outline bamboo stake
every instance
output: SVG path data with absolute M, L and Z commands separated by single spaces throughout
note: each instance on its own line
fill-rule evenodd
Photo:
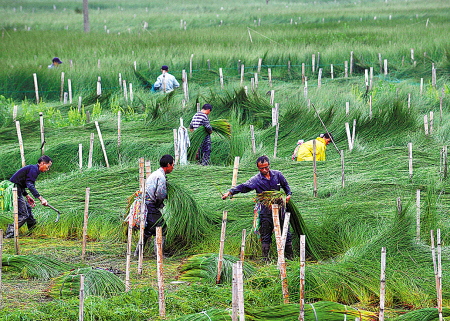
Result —
M 408 110 L 410 110 L 411 104 L 411 93 L 408 93 Z
M 384 75 L 387 76 L 388 72 L 388 66 L 387 59 L 384 59 Z
M 352 148 L 353 148 L 355 144 L 355 140 L 356 124 L 356 119 L 354 119 L 353 123 L 352 138 Z
M 420 85 L 420 94 L 422 97 L 423 91 L 423 78 L 421 78 Z
M 424 115 L 424 125 L 425 135 L 428 136 L 428 120 L 427 115 Z
M 132 221 L 133 220 L 132 215 L 129 215 L 128 219 L 127 240 L 127 248 L 126 265 L 126 269 L 125 288 L 125 292 L 127 292 L 131 289 L 130 280 L 130 269 L 131 261 L 132 241 L 132 234 L 133 230 Z
M 151 164 L 150 160 L 145 160 L 145 165 L 146 179 L 148 179 L 148 178 L 151 174 L 152 173 L 151 170 Z
M 353 71 L 353 51 L 351 51 L 350 62 L 350 75 L 352 75 Z
M 19 256 L 20 251 L 19 250 L 19 241 L 18 212 L 18 196 L 17 187 L 13 187 L 13 205 L 14 225 L 14 238 L 15 254 Z
M 283 250 L 283 251 L 285 250 L 285 246 L 287 237 L 288 230 L 290 218 L 290 214 L 291 213 L 287 212 L 285 214 L 284 222 L 283 226 L 281 239 Z
M 313 192 L 313 196 L 316 197 L 317 197 L 317 179 L 316 162 L 316 141 L 314 138 L 313 143 L 313 185 L 314 183 Z
M 82 249 L 82 253 L 81 257 L 82 261 L 85 261 L 86 252 L 87 232 L 88 218 L 89 206 L 90 192 L 90 188 L 88 187 L 86 188 L 85 201 L 84 217 L 83 226 L 83 230 Z
M 372 90 L 373 86 L 373 67 L 370 67 L 370 74 L 369 79 L 370 77 L 369 84 L 369 90 Z
M 435 90 L 436 88 L 436 70 L 433 66 L 432 68 L 432 86 Z
M 429 116 L 430 122 L 429 133 L 431 137 L 433 130 L 433 121 L 434 115 L 433 111 L 430 111 L 430 118 Z
M 440 97 L 440 122 L 442 125 L 443 113 L 443 97 Z
M 271 68 L 268 68 L 268 73 L 269 83 L 269 87 L 272 87 L 272 81 L 271 72 Z
M 92 166 L 93 151 L 94 137 L 94 133 L 91 133 L 90 142 L 89 154 L 88 161 L 88 168 L 89 170 Z
M 119 164 L 121 164 L 121 150 L 120 152 L 121 144 L 121 112 L 119 109 L 118 114 L 118 156 Z
M 44 144 L 45 146 L 44 129 L 44 124 L 43 113 L 41 112 L 39 113 L 40 119 L 40 126 L 41 144 L 41 154 L 44 155 L 45 155 L 45 149 Z
M 438 289 L 438 303 L 439 317 L 439 321 L 443 321 L 442 306 L 443 308 L 442 295 L 442 274 L 441 253 L 441 236 L 440 229 L 437 229 L 437 261 L 438 281 L 439 286 Z
M 349 116 L 349 102 L 346 102 L 346 116 Z
M 39 99 L 38 87 L 37 74 L 35 73 L 33 73 L 34 84 L 35 90 L 36 100 L 36 104 L 39 104 L 40 100 Z
M 280 276 L 282 283 L 282 290 L 283 294 L 284 304 L 289 304 L 289 294 L 288 290 L 286 270 L 284 253 L 284 249 L 282 245 L 280 229 L 279 209 L 277 204 L 272 204 L 272 211 L 273 219 L 277 249 L 278 257 L 278 261 L 280 265 L 279 270 L 280 268 Z
M 122 83 L 122 77 L 120 72 L 119 75 L 119 87 L 122 91 L 123 90 Z
M 305 99 L 307 99 L 308 93 L 307 78 L 306 76 L 304 79 L 304 95 Z
M 444 146 L 443 155 L 443 178 L 445 179 L 447 177 L 448 165 L 448 151 L 447 146 Z
M 102 92 L 101 86 L 101 82 L 99 81 L 97 81 L 97 96 L 100 96 Z
M 194 54 L 191 54 L 190 61 L 190 78 L 192 78 L 192 62 Z
M 261 71 L 262 62 L 262 58 L 259 58 L 258 63 L 258 67 L 257 72 L 260 73 Z
M 246 233 L 246 229 L 243 229 L 242 233 L 241 248 L 240 257 L 240 261 L 244 262 L 245 250 Z
M 219 253 L 217 275 L 217 279 L 216 283 L 219 284 L 220 282 L 221 271 L 223 259 L 223 255 L 225 239 L 226 226 L 227 220 L 227 211 L 223 211 L 223 215 L 221 233 L 220 244 Z
M 18 106 L 16 105 L 14 105 L 13 108 L 13 121 L 15 122 L 17 119 L 17 110 Z
M 132 83 L 129 83 L 130 100 L 131 103 L 133 103 L 133 94 Z
M 315 71 L 315 54 L 312 54 L 312 72 L 314 75 Z
M 165 309 L 165 299 L 164 288 L 163 265 L 163 256 L 162 233 L 162 227 L 156 227 L 156 231 L 157 253 L 157 276 L 158 282 L 159 304 L 159 314 L 161 318 L 165 318 L 166 314 Z
M 369 97 L 369 119 L 372 120 L 372 93 Z
M 61 72 L 61 85 L 60 98 L 60 102 L 64 101 L 63 100 L 63 96 L 64 82 L 64 72 Z
M 142 276 L 143 270 L 143 263 L 144 241 L 144 233 L 145 223 L 144 219 L 145 207 L 146 183 L 144 176 L 144 159 L 142 156 L 139 160 L 139 176 L 141 195 L 141 201 L 140 216 L 139 237 L 139 241 L 138 246 L 139 250 L 138 267 L 138 274 Z
M 245 321 L 244 299 L 243 278 L 243 262 L 241 261 L 237 261 L 237 276 L 238 302 L 239 320 L 241 321 Z
M 197 103 L 196 107 L 197 105 L 197 112 L 200 112 L 200 103 Z
M 252 125 L 250 125 L 251 134 L 252 146 L 253 154 L 256 154 L 255 136 L 254 131 L 254 126 Z
M 345 61 L 344 64 L 344 77 L 347 78 L 348 78 L 348 61 Z
M 80 275 L 80 282 L 79 299 L 79 321 L 84 321 L 84 289 L 85 275 L 81 274 L 83 275 Z
M 342 149 L 341 154 L 341 161 L 342 177 L 342 188 L 345 188 L 345 179 L 344 162 L 344 152 Z
M 79 144 L 79 169 L 81 173 L 82 169 L 82 164 L 83 166 L 82 157 L 82 144 Z
M 332 63 L 330 67 L 331 67 L 331 79 L 334 79 L 333 65 Z
M 306 83 L 305 82 L 305 63 L 302 63 L 302 84 Z
M 402 206 L 401 199 L 399 196 L 397 199 L 397 211 L 399 215 L 400 215 L 402 211 Z
M 300 308 L 299 321 L 304 321 L 304 315 L 305 295 L 305 257 L 306 259 L 305 250 L 306 244 L 305 235 L 300 235 Z
M 68 79 L 68 89 L 69 99 L 69 103 L 72 104 L 72 92 L 71 79 Z
M 20 127 L 20 122 L 18 121 L 16 121 L 16 127 L 19 144 L 21 159 L 22 163 L 22 167 L 24 167 L 26 166 L 24 153 L 24 149 L 22 137 Z
M 409 175 L 410 179 L 412 179 L 413 173 L 413 165 L 412 148 L 412 143 L 408 143 L 408 147 L 409 163 Z
M 220 79 L 221 89 L 224 89 L 223 75 L 223 71 L 222 68 L 219 68 L 219 73 Z
M 270 93 L 270 103 L 273 107 L 274 103 L 274 90 L 271 90 Z M 275 125 L 273 124 L 272 124 L 273 126 Z
M 321 68 L 319 68 L 318 79 L 318 88 L 321 88 L 321 83 L 322 73 L 323 69 Z
M 347 122 L 346 121 L 345 125 L 347 137 L 348 140 L 349 150 L 351 152 L 353 148 L 352 143 L 351 135 L 350 132 L 349 123 Z
M 233 188 L 236 187 L 237 183 L 237 177 L 239 165 L 240 157 L 238 156 L 236 156 L 234 161 L 233 174 L 232 179 L 232 183 L 231 187 Z
M 254 77 L 255 81 L 254 79 L 255 83 L 254 82 L 255 85 L 255 91 L 258 87 L 258 73 L 255 73 Z
M 123 87 L 124 97 L 126 101 L 127 105 L 128 104 L 128 100 L 127 89 L 126 82 L 127 81 L 123 80 Z
M 174 128 L 173 130 L 174 148 L 174 153 L 175 157 L 174 161 L 176 165 L 177 164 L 179 160 L 179 151 L 177 138 L 178 133 L 177 129 Z
M 78 105 L 78 112 L 81 113 L 82 109 L 82 98 L 83 97 L 79 96 Z
M 238 287 L 237 272 L 238 266 L 237 268 L 238 263 L 233 263 L 232 268 L 232 321 L 237 321 L 238 311 Z
M 430 231 L 431 237 L 431 248 L 433 265 L 435 278 L 436 287 L 437 301 L 439 301 L 439 293 L 438 295 L 439 289 L 439 282 L 438 275 L 436 258 L 435 247 L 434 235 L 433 230 Z
M 68 93 L 66 92 L 64 92 L 63 104 L 66 105 L 68 102 Z
M 101 132 L 99 126 L 98 121 L 95 121 L 95 125 L 97 130 L 98 136 L 100 141 L 104 156 L 107 167 L 108 168 L 110 167 L 109 164 L 106 152 L 105 146 L 103 141 Z
M 241 83 L 240 81 L 241 86 L 243 85 L 244 77 L 244 69 L 245 71 L 244 66 L 244 64 L 242 64 L 241 67 Z
M 276 128 L 275 138 L 274 151 L 274 158 L 276 158 L 277 152 L 278 135 L 279 133 L 279 124 L 277 121 Z
M 420 240 L 420 213 L 421 215 L 420 208 L 420 189 L 417 189 L 416 192 L 416 231 L 416 238 L 417 244 Z
M 384 321 L 385 303 L 385 278 L 386 258 L 386 248 L 382 246 L 381 255 L 381 267 L 380 288 L 380 304 L 379 319 L 380 321 Z

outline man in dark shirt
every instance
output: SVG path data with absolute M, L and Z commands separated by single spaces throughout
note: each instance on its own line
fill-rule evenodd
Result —
M 209 164 L 210 160 L 211 148 L 211 138 L 212 128 L 210 124 L 208 116 L 212 110 L 212 106 L 209 104 L 204 104 L 201 111 L 196 113 L 192 119 L 189 128 L 191 132 L 192 132 L 200 126 L 204 126 L 208 134 L 204 139 L 200 147 L 201 155 L 201 165 L 205 166 Z
M 30 191 L 35 198 L 39 199 L 42 205 L 47 206 L 48 204 L 46 200 L 39 194 L 35 187 L 35 182 L 40 172 L 47 172 L 52 164 L 52 161 L 50 157 L 45 155 L 40 157 L 37 164 L 33 165 L 27 165 L 19 170 L 11 177 L 10 181 L 17 187 L 18 203 L 18 229 L 27 222 L 28 229 L 30 230 L 36 225 L 36 221 L 32 213 L 31 208 L 35 206 L 35 200 L 27 193 L 26 188 Z M 12 238 L 14 235 L 14 224 L 9 224 L 6 233 L 5 238 Z M 27 202 L 23 197 L 26 197 Z
M 255 190 L 257 194 L 267 191 L 280 191 L 281 188 L 286 192 L 286 202 L 289 202 L 292 193 L 286 179 L 280 171 L 270 170 L 270 162 L 268 156 L 262 156 L 258 158 L 256 163 L 260 173 L 252 177 L 248 181 L 233 188 L 223 195 L 221 199 L 225 199 L 230 196 L 239 193 L 246 193 L 252 190 Z M 260 226 L 259 231 L 261 239 L 262 255 L 264 259 L 268 258 L 274 225 L 272 215 L 272 209 L 261 204 L 257 204 L 260 208 L 259 218 L 260 220 Z M 293 252 L 291 235 L 288 228 L 285 249 L 286 258 L 291 259 L 293 258 Z M 280 224 L 282 229 L 284 222 L 285 208 L 280 208 Z

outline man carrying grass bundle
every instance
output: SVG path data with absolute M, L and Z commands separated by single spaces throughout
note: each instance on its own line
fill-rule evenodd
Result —
M 333 137 L 331 134 L 328 133 L 321 135 L 315 139 L 316 143 L 316 161 L 325 161 L 325 153 L 327 145 L 332 141 Z M 300 147 L 298 148 L 296 160 L 299 161 L 313 161 L 313 139 L 300 145 Z
M 174 158 L 170 155 L 166 154 L 160 158 L 160 168 L 152 173 L 146 180 L 146 191 L 145 200 L 147 211 L 146 225 L 144 231 L 144 242 L 143 246 L 144 248 L 149 238 L 156 235 L 156 227 L 162 227 L 162 246 L 164 250 L 165 234 L 165 222 L 162 216 L 161 210 L 164 206 L 164 201 L 167 197 L 166 173 L 167 174 L 171 173 L 174 167 Z M 135 251 L 134 256 L 139 256 L 139 244 Z M 154 244 L 155 256 L 157 252 L 157 244 L 155 239 Z
M 204 104 L 200 112 L 197 112 L 194 116 L 189 126 L 190 131 L 192 132 L 200 126 L 204 126 L 208 134 L 207 134 L 202 143 L 198 152 L 198 159 L 201 165 L 205 166 L 209 165 L 210 160 L 211 148 L 211 134 L 213 130 L 210 124 L 208 116 L 212 110 L 212 106 L 209 104 Z
M 35 201 L 26 191 L 26 187 L 32 193 L 34 197 L 40 200 L 43 206 L 47 206 L 48 204 L 46 200 L 39 194 L 35 187 L 35 182 L 40 172 L 47 172 L 52 164 L 52 161 L 50 157 L 44 155 L 39 158 L 37 164 L 33 165 L 27 165 L 19 170 L 11 177 L 10 181 L 17 187 L 18 203 L 18 228 L 19 228 L 26 223 L 29 230 L 30 230 L 35 226 L 36 222 L 32 212 L 31 208 L 35 206 Z M 14 237 L 14 224 L 9 224 L 6 233 L 5 238 L 10 238 Z M 26 202 L 22 196 L 26 197 L 27 201 Z
M 292 194 L 289 185 L 287 181 L 281 172 L 276 170 L 269 170 L 270 162 L 268 156 L 262 156 L 257 159 L 256 163 L 259 170 L 259 173 L 251 178 L 246 182 L 235 187 L 229 190 L 227 193 L 223 194 L 222 199 L 225 199 L 230 196 L 239 193 L 246 193 L 253 190 L 258 194 L 269 191 L 278 191 L 282 188 L 286 194 L 286 202 L 289 202 Z M 272 215 L 272 208 L 262 203 L 257 203 L 257 210 L 259 213 L 259 230 L 261 242 L 263 259 L 267 260 L 269 255 L 270 245 L 272 242 L 272 237 L 274 226 Z M 293 252 L 291 236 L 288 228 L 285 249 L 286 258 L 291 259 L 293 258 Z M 280 214 L 280 225 L 283 226 L 284 222 L 284 217 L 285 211 L 284 207 L 280 207 L 279 216 Z

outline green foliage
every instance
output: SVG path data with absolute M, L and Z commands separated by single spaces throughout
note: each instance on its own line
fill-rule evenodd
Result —
M 60 274 L 64 271 L 72 268 L 73 266 L 69 264 L 61 262 L 57 260 L 48 258 L 43 256 L 31 255 L 2 255 L 2 263 L 4 271 L 8 271 L 10 269 L 21 273 L 23 278 L 36 278 L 44 280 L 47 280 Z
M 2 211 L 11 211 L 13 208 L 13 195 L 12 190 L 15 184 L 7 180 L 3 180 L 5 181 L 0 182 L 0 207 Z

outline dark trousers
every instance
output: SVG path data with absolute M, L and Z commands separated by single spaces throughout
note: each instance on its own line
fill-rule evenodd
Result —
M 203 166 L 209 165 L 210 161 L 211 147 L 211 136 L 209 135 L 208 134 L 202 142 L 201 146 L 200 146 L 202 158 L 201 161 L 201 165 L 205 165 Z
M 272 214 L 272 209 L 264 206 L 263 205 L 260 214 L 260 226 L 259 231 L 261 239 L 261 244 L 271 244 L 272 240 L 272 235 L 274 230 L 274 226 Z M 280 232 L 281 234 L 284 222 L 285 212 L 284 208 L 280 206 L 279 208 L 280 228 Z M 289 225 L 286 240 L 286 244 L 291 243 L 292 239 L 291 234 L 289 230 Z
M 153 204 L 147 204 L 147 224 L 144 230 L 144 237 L 147 238 L 151 238 L 151 236 L 156 236 L 156 228 L 158 227 L 162 227 L 162 234 L 165 235 L 166 233 L 166 225 L 159 208 L 156 208 L 151 205 Z
M 23 189 L 18 186 L 17 185 L 18 201 L 18 229 L 26 223 L 29 230 L 30 230 L 36 225 L 36 221 L 32 213 L 31 207 L 26 200 L 22 195 L 24 193 L 24 189 Z M 6 233 L 5 237 L 10 238 L 14 236 L 14 224 L 9 224 Z

